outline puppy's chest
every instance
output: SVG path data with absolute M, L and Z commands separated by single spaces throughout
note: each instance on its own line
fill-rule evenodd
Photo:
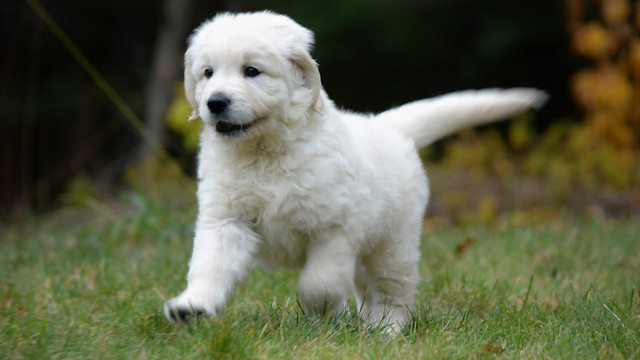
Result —
M 295 184 L 284 181 L 275 186 L 263 183 L 258 188 L 254 187 L 249 191 L 239 194 L 234 205 L 234 212 L 252 227 L 262 240 L 256 257 L 261 265 L 268 268 L 276 268 L 282 266 L 293 268 L 299 268 L 304 262 L 308 244 L 315 234 L 330 226 L 335 220 L 335 209 L 328 209 L 329 205 L 324 197 L 319 197 L 312 191 L 300 187 Z
M 266 237 L 274 236 L 274 233 L 287 232 L 291 231 L 305 233 L 312 232 L 333 222 L 340 211 L 339 206 L 339 201 L 331 201 L 341 196 L 335 196 L 341 192 L 332 189 L 325 189 L 303 186 L 296 182 L 286 179 L 281 179 L 276 183 L 264 181 L 259 183 L 253 182 L 253 186 L 244 187 L 243 191 L 238 192 L 230 204 L 233 213 L 244 220 L 252 223 L 256 230 Z
M 343 181 L 336 181 L 335 174 L 318 173 L 315 169 L 299 169 L 295 171 L 274 171 L 267 173 L 257 172 L 248 177 L 238 177 L 231 183 L 228 194 L 229 200 L 228 205 L 234 217 L 241 219 L 252 224 L 255 230 L 268 241 L 279 241 L 274 239 L 297 234 L 309 234 L 343 221 L 349 207 L 349 188 Z

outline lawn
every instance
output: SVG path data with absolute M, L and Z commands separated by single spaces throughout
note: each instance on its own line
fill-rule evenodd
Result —
M 424 236 L 421 284 L 413 324 L 396 338 L 387 339 L 374 329 L 364 329 L 356 318 L 345 317 L 310 324 L 304 317 L 296 298 L 294 271 L 268 273 L 255 269 L 218 318 L 181 327 L 170 326 L 161 316 L 162 302 L 182 290 L 191 248 L 192 225 L 195 214 L 192 206 L 173 206 L 131 192 L 115 203 L 88 202 L 83 208 L 70 208 L 0 230 L 0 358 L 16 359 L 97 358 L 137 359 L 268 358 L 313 359 L 393 359 L 498 357 L 503 358 L 640 358 L 640 223 L 637 218 L 594 222 L 564 219 L 528 226 L 503 225 L 466 227 L 430 225 Z

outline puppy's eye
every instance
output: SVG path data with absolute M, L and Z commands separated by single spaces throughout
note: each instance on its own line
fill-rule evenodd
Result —
M 204 71 L 204 76 L 208 79 L 212 77 L 213 73 L 213 69 L 209 68 L 206 68 Z
M 249 66 L 245 68 L 244 71 L 245 76 L 250 77 L 256 77 L 260 75 L 261 73 L 261 71 L 254 67 L 250 66 Z

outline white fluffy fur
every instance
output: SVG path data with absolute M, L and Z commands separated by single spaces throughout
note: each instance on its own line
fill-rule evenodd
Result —
M 505 118 L 542 103 L 545 94 L 531 89 L 495 90 L 456 93 L 413 103 L 371 117 L 338 110 L 323 91 L 317 66 L 310 55 L 314 35 L 287 17 L 267 12 L 246 14 L 221 14 L 196 29 L 185 56 L 185 91 L 196 116 L 204 121 L 199 158 L 197 198 L 199 209 L 186 290 L 166 303 L 164 313 L 171 322 L 182 322 L 191 314 L 214 316 L 224 305 L 236 285 L 245 278 L 249 269 L 256 263 L 271 269 L 283 266 L 301 269 L 298 287 L 301 302 L 307 314 L 313 318 L 323 313 L 342 310 L 350 293 L 355 294 L 360 315 L 369 323 L 388 325 L 391 331 L 397 331 L 409 322 L 419 277 L 418 268 L 421 225 L 429 194 L 427 180 L 416 149 L 462 128 Z M 215 94 L 230 98 L 229 107 L 221 114 L 213 114 L 206 104 Z M 221 122 L 250 126 L 246 131 L 231 135 L 218 133 L 216 126 Z M 258 77 L 246 76 L 245 69 L 250 66 L 260 70 Z M 209 79 L 204 75 L 207 68 L 214 74 Z

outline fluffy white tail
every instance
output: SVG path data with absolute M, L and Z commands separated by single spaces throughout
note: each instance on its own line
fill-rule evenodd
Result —
M 530 108 L 538 108 L 543 105 L 547 98 L 545 93 L 535 89 L 521 88 L 513 89 L 493 89 L 457 92 L 429 99 L 413 102 L 390 110 L 377 115 L 374 120 L 403 134 L 414 141 L 418 147 L 423 147 L 462 129 L 505 119 L 516 115 Z

